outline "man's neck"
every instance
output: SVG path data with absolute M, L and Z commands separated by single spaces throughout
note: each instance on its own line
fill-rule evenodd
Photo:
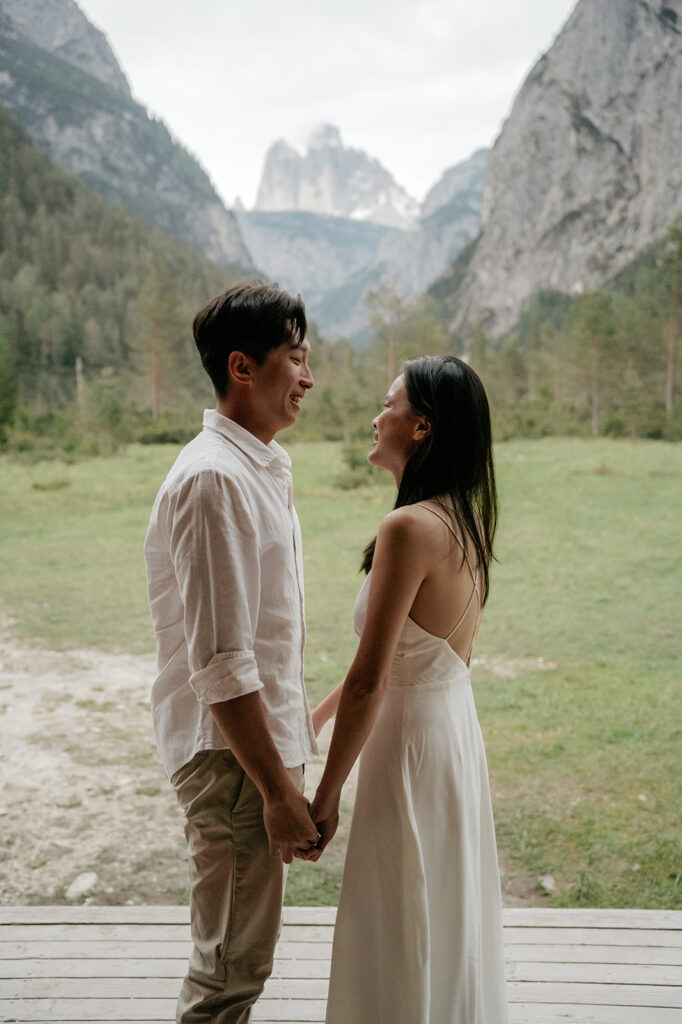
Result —
M 228 395 L 217 400 L 216 411 L 234 422 L 252 434 L 265 445 L 269 445 L 275 436 L 268 431 L 264 431 L 262 426 L 253 415 L 252 411 L 242 403 L 231 401 Z

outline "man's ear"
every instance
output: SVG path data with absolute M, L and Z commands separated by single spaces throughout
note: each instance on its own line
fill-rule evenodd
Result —
M 230 353 L 227 366 L 230 379 L 242 384 L 249 384 L 253 379 L 253 364 L 251 358 L 243 353 L 235 350 Z

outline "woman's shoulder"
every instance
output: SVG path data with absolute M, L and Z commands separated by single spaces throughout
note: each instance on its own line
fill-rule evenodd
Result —
M 399 543 L 428 543 L 430 539 L 435 542 L 442 537 L 444 528 L 449 528 L 443 512 L 439 512 L 437 502 L 420 502 L 402 506 L 393 510 L 382 519 L 379 529 L 379 534 L 388 541 L 392 540 Z

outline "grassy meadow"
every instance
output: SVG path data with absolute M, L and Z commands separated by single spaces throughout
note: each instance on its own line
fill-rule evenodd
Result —
M 557 890 L 544 899 L 551 905 L 682 907 L 680 824 L 682 764 L 682 718 L 680 630 L 682 619 L 682 446 L 663 443 L 548 439 L 500 443 L 496 452 L 501 503 L 498 557 L 492 580 L 492 592 L 475 651 L 474 689 L 488 752 L 505 886 L 523 899 L 538 901 L 537 876 L 552 874 Z M 14 638 L 62 652 L 78 647 L 149 654 L 153 644 L 147 611 L 142 542 L 153 497 L 177 450 L 171 446 L 136 446 L 108 459 L 30 464 L 0 458 L 0 605 Z M 292 443 L 297 504 L 304 535 L 308 629 L 307 682 L 313 702 L 339 681 L 353 654 L 352 606 L 360 580 L 357 569 L 362 548 L 393 501 L 392 484 L 340 491 L 334 483 L 343 469 L 339 444 Z M 294 864 L 287 899 L 292 903 L 335 902 L 344 847 L 341 841 L 319 865 Z

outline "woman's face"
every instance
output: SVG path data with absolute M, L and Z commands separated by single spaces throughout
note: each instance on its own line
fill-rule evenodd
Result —
M 428 433 L 428 425 L 424 417 L 415 413 L 408 400 L 403 376 L 401 374 L 391 385 L 385 399 L 383 410 L 373 421 L 374 439 L 368 458 L 369 463 L 392 472 L 398 484 L 408 459 L 421 439 Z

